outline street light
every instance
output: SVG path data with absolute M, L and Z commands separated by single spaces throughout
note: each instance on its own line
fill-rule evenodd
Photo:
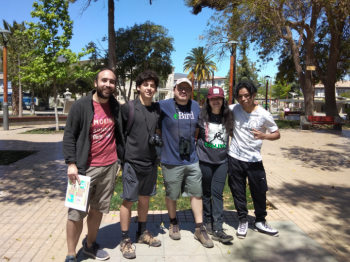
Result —
M 266 80 L 267 78 L 266 83 L 266 87 L 265 102 L 265 106 L 266 112 L 268 110 L 267 107 L 267 103 L 268 89 L 268 79 L 271 77 L 267 75 L 265 77 Z
M 4 96 L 3 103 L 3 130 L 9 130 L 9 121 L 8 102 L 8 90 L 7 71 L 7 44 L 8 40 L 5 39 L 4 34 L 12 34 L 10 31 L 1 29 L 0 32 L 1 35 L 3 40 L 4 45 L 3 48 L 3 71 L 4 89 L 4 93 L 3 98 Z
M 239 42 L 231 40 L 233 41 L 228 41 L 227 44 L 231 45 L 232 49 L 231 47 L 230 66 L 230 73 L 229 92 L 229 105 L 232 104 L 233 104 L 233 88 L 235 85 L 235 63 L 236 51 L 236 47 L 235 45 Z

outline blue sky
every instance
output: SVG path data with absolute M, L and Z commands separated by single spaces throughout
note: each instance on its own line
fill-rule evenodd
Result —
M 205 45 L 205 42 L 198 40 L 198 36 L 202 34 L 206 28 L 207 21 L 213 13 L 213 10 L 205 9 L 197 16 L 190 14 L 190 8 L 186 7 L 182 0 L 153 0 L 151 5 L 149 5 L 149 0 L 120 0 L 115 2 L 115 29 L 122 27 L 132 26 L 136 23 L 138 24 L 150 21 L 163 26 L 169 30 L 168 34 L 174 38 L 174 46 L 175 50 L 172 54 L 173 65 L 176 73 L 182 73 L 184 59 L 192 48 Z M 69 12 L 71 18 L 74 22 L 73 27 L 73 31 L 74 35 L 72 39 L 70 48 L 75 52 L 79 52 L 88 42 L 92 41 L 96 42 L 108 34 L 108 29 L 107 0 L 100 0 L 93 2 L 89 8 L 80 16 L 79 14 L 85 0 L 80 0 L 76 3 L 70 5 Z M 33 21 L 30 15 L 30 11 L 32 11 L 32 0 L 0 0 L 0 10 L 1 28 L 3 19 L 11 23 L 14 19 L 18 22 L 27 21 Z M 273 76 L 277 73 L 276 60 L 262 67 L 259 75 L 262 76 L 268 75 Z M 229 58 L 217 64 L 219 70 L 214 75 L 221 76 L 226 76 L 229 69 Z M 254 62 L 258 59 L 253 51 L 249 49 L 248 54 L 250 60 Z M 100 41 L 106 49 L 108 44 Z

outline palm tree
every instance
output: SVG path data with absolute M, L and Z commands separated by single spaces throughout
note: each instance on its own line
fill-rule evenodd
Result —
M 115 15 L 114 17 L 115 9 L 115 0 L 108 0 L 108 52 L 109 64 L 108 66 L 115 71 L 116 69 L 117 64 L 116 57 L 116 39 L 114 26 L 115 24 Z M 81 15 L 90 5 L 92 1 L 96 2 L 99 0 L 86 0 L 86 3 L 84 0 L 84 4 L 82 9 L 81 10 Z M 67 0 L 71 3 L 75 3 L 79 0 Z M 150 5 L 152 5 L 152 0 L 149 0 Z
M 191 52 L 187 54 L 190 54 L 185 58 L 184 65 L 184 72 L 190 71 L 187 77 L 191 79 L 193 74 L 194 74 L 197 80 L 198 85 L 197 96 L 197 102 L 200 103 L 200 94 L 201 82 L 204 80 L 210 80 L 211 74 L 213 74 L 215 70 L 216 72 L 217 70 L 216 63 L 211 60 L 212 59 L 214 55 L 213 54 L 209 55 L 205 51 L 203 47 L 199 47 L 197 48 L 192 48 Z

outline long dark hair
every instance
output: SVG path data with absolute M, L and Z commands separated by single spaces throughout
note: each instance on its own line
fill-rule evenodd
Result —
M 220 115 L 222 116 L 222 123 L 225 127 L 227 133 L 230 133 L 233 128 L 233 116 L 232 112 L 229 108 L 229 106 L 227 100 L 223 98 L 223 103 L 221 107 Z M 209 99 L 207 98 L 204 103 L 200 112 L 199 117 L 202 121 L 208 124 L 209 122 L 209 113 L 211 113 L 212 112 L 211 107 L 209 103 Z

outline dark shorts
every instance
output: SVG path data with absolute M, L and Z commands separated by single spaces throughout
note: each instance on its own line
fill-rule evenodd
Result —
M 97 167 L 93 166 L 89 166 L 86 172 L 86 176 L 91 177 L 90 189 L 89 190 L 88 205 L 92 209 L 104 213 L 109 213 L 110 201 L 114 191 L 115 185 L 116 174 L 118 169 L 118 163 L 116 162 L 108 166 Z M 86 217 L 87 212 L 82 211 L 69 208 L 68 213 L 68 219 L 74 221 L 79 221 Z
M 131 165 L 127 162 L 124 163 L 123 168 L 122 174 L 123 184 L 123 191 L 120 197 L 125 200 L 131 202 L 135 202 L 139 200 L 139 196 L 152 196 L 156 195 L 156 188 L 157 176 L 158 166 L 159 160 L 156 160 L 151 171 L 149 175 L 145 176 L 136 174 L 134 170 Z

